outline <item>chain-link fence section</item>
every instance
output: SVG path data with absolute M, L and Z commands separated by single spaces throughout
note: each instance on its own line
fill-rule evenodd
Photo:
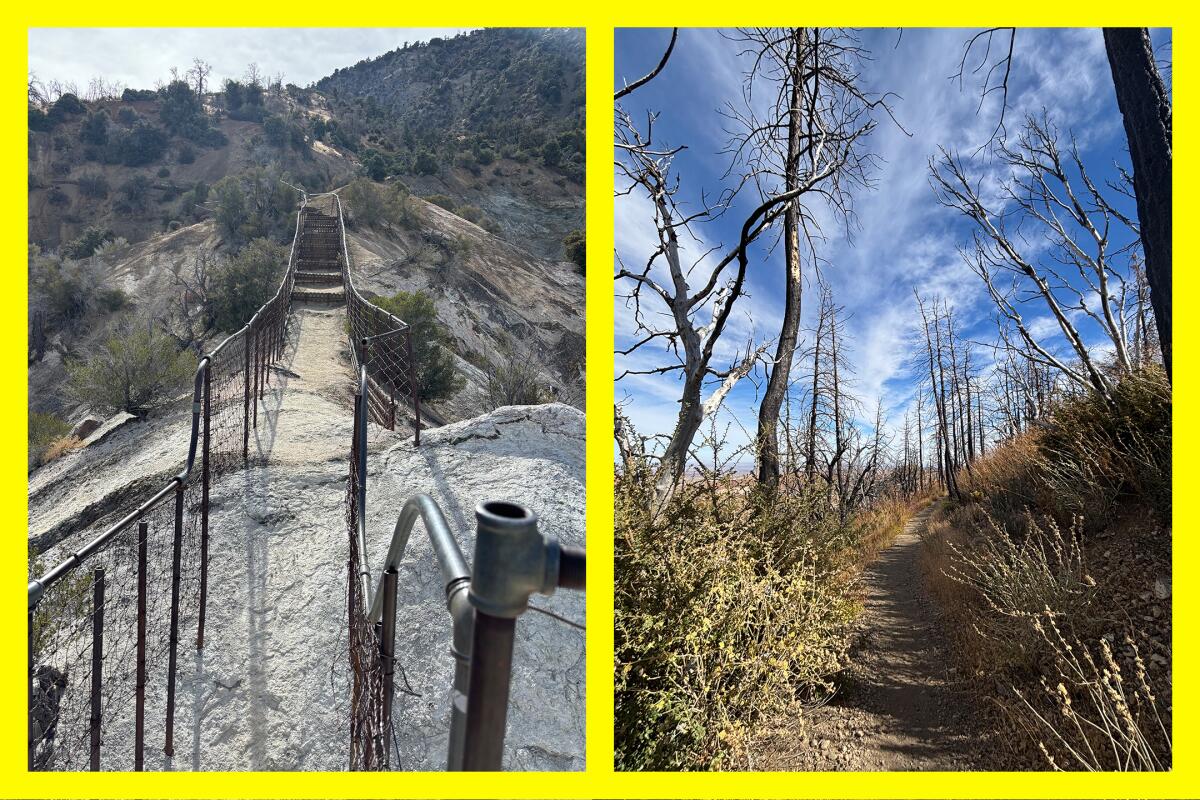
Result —
M 365 556 L 361 552 L 357 534 L 360 494 L 364 491 L 363 454 L 359 431 L 369 421 L 394 431 L 401 402 L 411 404 L 415 441 L 419 445 L 420 425 L 420 401 L 415 378 L 416 365 L 412 355 L 411 329 L 406 323 L 366 299 L 354 285 L 340 197 L 333 196 L 333 213 L 320 222 L 334 235 L 332 261 L 340 270 L 346 298 L 347 332 L 350 339 L 353 373 L 356 377 L 365 376 L 366 402 L 359 402 L 363 390 L 359 387 L 354 406 L 354 428 L 345 506 L 349 545 L 348 572 L 348 638 L 351 673 L 350 768 L 356 770 L 388 769 L 390 732 L 383 702 L 385 674 L 380 657 L 380 641 L 377 626 L 369 622 L 364 591 Z M 312 264 L 312 269 L 325 269 L 325 264 Z
M 29 770 L 142 769 L 147 747 L 161 747 L 168 757 L 174 754 L 176 686 L 181 641 L 203 648 L 209 533 L 209 495 L 214 478 L 258 459 L 251 451 L 251 432 L 259 421 L 259 404 L 272 380 L 272 366 L 282 353 L 296 272 L 297 244 L 308 210 L 302 204 L 286 269 L 278 291 L 245 326 L 201 360 L 194 378 L 192 420 L 184 469 L 159 491 L 50 570 L 37 557 L 30 560 L 28 627 L 29 709 L 28 762 Z M 106 731 L 130 732 L 105 746 Z

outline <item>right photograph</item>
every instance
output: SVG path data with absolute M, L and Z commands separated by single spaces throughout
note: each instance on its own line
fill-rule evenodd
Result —
M 1159 771 L 1172 769 L 1172 29 L 1136 28 L 1039 29 L 639 28 L 614 33 L 615 573 L 615 768 L 620 771 Z

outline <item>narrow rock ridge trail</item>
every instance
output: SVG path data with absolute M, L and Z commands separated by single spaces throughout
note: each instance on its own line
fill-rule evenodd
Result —
M 147 747 L 147 768 L 175 770 L 343 770 L 348 762 L 348 736 L 332 735 L 348 725 L 348 676 L 345 661 L 345 565 L 344 498 L 352 420 L 347 412 L 353 387 L 343 329 L 344 310 L 300 304 L 292 307 L 283 354 L 273 367 L 250 439 L 252 466 L 215 482 L 212 497 L 209 606 L 205 650 L 181 651 L 175 758 L 166 758 L 159 749 Z M 127 741 L 122 718 L 107 726 L 106 737 L 113 742 Z M 400 437 L 382 430 L 376 437 L 378 444 L 398 442 Z
M 278 357 L 265 369 L 261 395 L 253 402 L 246 467 L 213 475 L 209 498 L 208 588 L 204 648 L 193 647 L 198 603 L 181 604 L 172 754 L 166 753 L 166 656 L 156 657 L 146 681 L 146 770 L 342 771 L 350 765 L 350 670 L 347 636 L 348 535 L 345 503 L 352 433 L 354 387 L 342 281 L 326 213 L 301 233 L 297 276 Z M 479 416 L 423 431 L 420 448 L 413 442 L 411 417 L 398 409 L 395 431 L 370 424 L 367 445 L 367 553 L 375 566 L 384 559 L 401 506 L 416 493 L 428 493 L 442 509 L 468 562 L 473 558 L 476 504 L 496 499 L 525 504 L 539 516 L 539 529 L 567 545 L 584 546 L 584 420 L 582 412 L 561 403 L 501 407 Z M 584 595 L 573 591 L 536 598 L 541 613 L 525 614 L 517 625 L 503 762 L 505 770 L 582 770 L 584 764 Z M 398 569 L 394 770 L 445 769 L 451 706 L 451 624 L 445 605 L 445 585 L 427 537 L 417 530 Z M 88 503 L 125 490 L 131 474 L 174 474 L 192 415 L 183 401 L 148 424 L 119 426 L 103 441 L 48 466 L 30 492 L 30 527 L 44 538 L 59 529 L 77 530 Z M 101 763 L 104 770 L 133 769 L 136 707 L 131 700 L 103 709 Z M 166 645 L 167 616 L 151 609 L 149 641 Z M 73 732 L 69 746 L 85 748 L 88 739 Z M 197 592 L 197 580 L 181 588 Z M 75 728 L 88 721 L 75 714 Z M 89 473 L 96 483 L 79 483 Z
M 272 370 L 250 440 L 252 465 L 214 482 L 210 522 L 209 601 L 204 650 L 180 649 L 174 758 L 149 743 L 159 741 L 160 708 L 150 708 L 145 768 L 156 770 L 342 771 L 348 766 L 350 682 L 346 635 L 347 536 L 344 503 L 352 425 L 352 375 L 342 307 L 301 303 L 292 306 L 282 355 Z M 502 408 L 489 415 L 428 431 L 417 449 L 404 425 L 396 433 L 373 425 L 369 428 L 368 541 L 374 564 L 383 558 L 402 502 L 416 492 L 428 492 L 441 505 L 464 552 L 472 556 L 474 505 L 482 499 L 508 498 L 537 509 L 542 529 L 571 545 L 583 545 L 583 417 L 578 411 L 559 405 Z M 450 629 L 440 571 L 425 536 L 415 534 L 400 570 L 397 698 L 396 769 L 444 770 L 449 722 L 451 672 Z M 517 628 L 505 769 L 576 770 L 583 768 L 583 633 L 544 614 L 524 616 Z M 128 769 L 133 737 L 132 709 L 123 709 L 105 723 L 105 769 Z M 562 592 L 535 600 L 537 606 L 579 623 L 585 620 L 582 594 Z M 195 630 L 191 614 L 181 617 L 181 631 Z
M 860 618 L 848 673 L 839 678 L 840 690 L 828 704 L 807 713 L 807 723 L 799 736 L 776 732 L 768 735 L 753 762 L 754 769 L 825 771 L 950 771 L 984 769 L 983 753 L 989 740 L 975 699 L 952 664 L 950 646 L 932 599 L 926 595 L 920 564 L 921 535 L 937 503 L 933 503 L 912 516 L 895 539 L 862 574 L 865 608 Z

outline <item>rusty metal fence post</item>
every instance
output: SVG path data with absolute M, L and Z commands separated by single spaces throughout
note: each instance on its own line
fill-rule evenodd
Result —
M 198 622 L 196 646 L 198 650 L 203 649 L 205 628 L 208 572 L 209 519 L 211 422 L 211 361 L 205 368 L 203 411 L 202 463 L 201 474 L 202 486 L 201 509 L 201 541 Z
M 273 312 L 269 312 L 266 317 L 266 340 L 264 344 L 263 359 L 263 387 L 265 395 L 266 388 L 271 382 L 271 373 L 270 366 L 273 360 L 273 355 L 275 331 L 275 321 Z
M 105 583 L 105 569 L 98 568 L 93 571 L 93 610 L 91 696 L 90 701 L 90 771 L 100 771 L 101 726 L 101 701 L 103 670 L 103 639 Z
M 391 718 L 394 693 L 394 678 L 397 583 L 398 573 L 394 567 L 384 571 L 382 629 L 380 637 L 380 657 L 382 669 L 382 694 L 381 735 L 383 742 L 381 765 L 386 770 L 390 763 L 390 739 L 392 728 Z
M 250 425 L 250 400 L 251 386 L 250 379 L 250 330 L 246 329 L 244 343 L 244 368 L 243 372 L 244 390 L 243 449 L 243 462 L 248 462 L 248 449 Z
M 144 727 L 145 705 L 146 663 L 147 567 L 148 523 L 141 521 L 138 528 L 137 631 L 135 699 L 135 771 L 144 771 Z
M 36 678 L 34 664 L 35 636 L 35 610 L 31 608 L 28 613 L 28 674 L 29 680 L 28 703 L 28 770 L 32 772 L 34 768 L 38 734 L 35 717 L 35 695 L 34 686 Z
M 172 569 L 172 595 L 170 625 L 167 694 L 164 753 L 171 758 L 174 754 L 173 737 L 174 725 L 178 630 L 182 535 L 184 500 L 184 486 L 182 482 L 177 486 L 175 500 L 175 518 Z
M 252 329 L 254 337 L 254 379 L 253 402 L 253 426 L 257 430 L 258 416 L 257 410 L 259 400 L 261 395 L 260 384 L 260 372 L 261 352 L 260 337 L 258 328 L 252 322 Z
M 408 362 L 409 384 L 414 407 L 415 418 L 414 445 L 420 447 L 421 414 L 420 409 L 420 393 L 417 382 L 417 371 L 413 354 L 412 341 L 412 330 L 410 326 L 405 335 Z

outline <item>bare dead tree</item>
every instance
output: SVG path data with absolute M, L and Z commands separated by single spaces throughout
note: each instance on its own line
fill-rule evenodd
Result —
M 684 472 L 689 447 L 704 418 L 715 413 L 734 386 L 751 371 L 768 345 L 746 344 L 724 369 L 713 365 L 715 349 L 725 331 L 736 301 L 742 296 L 750 263 L 749 246 L 782 215 L 787 203 L 804 189 L 800 187 L 765 197 L 745 216 L 736 245 L 717 258 L 715 247 L 685 266 L 681 236 L 698 242 L 690 226 L 726 211 L 734 193 L 727 190 L 715 203 L 703 202 L 699 210 L 683 212 L 676 199 L 680 183 L 671 173 L 672 160 L 684 148 L 655 146 L 653 138 L 654 114 L 648 114 L 643 134 L 626 111 L 616 109 L 617 196 L 637 194 L 650 201 L 658 243 L 642 265 L 629 266 L 618 256 L 617 282 L 629 289 L 622 295 L 633 312 L 635 343 L 618 354 L 627 357 L 653 343 L 662 346 L 671 363 L 640 369 L 628 369 L 618 376 L 679 374 L 683 381 L 677 423 L 660 458 L 655 479 L 655 507 L 660 510 L 668 502 Z M 691 279 L 698 273 L 701 283 L 697 288 Z
M 1147 28 L 1103 28 L 1104 43 L 1133 164 L 1133 182 L 1142 242 L 1146 255 L 1148 279 L 1163 363 L 1169 379 L 1171 375 L 1172 269 L 1172 106 L 1169 90 L 1162 77 Z M 1008 105 L 1008 85 L 1013 66 L 1015 28 L 992 28 L 976 33 L 966 42 L 957 75 L 961 85 L 969 55 L 977 48 L 983 51 L 981 62 L 970 72 L 978 74 L 987 66 L 981 85 L 980 108 L 989 94 L 1001 92 L 1000 113 L 996 129 L 980 149 L 1005 138 L 1004 120 Z M 1004 55 L 992 60 L 992 40 L 997 34 L 1008 34 L 1007 48 L 997 47 Z
M 27 85 L 28 103 L 30 107 L 43 108 L 49 104 L 50 102 L 45 84 L 38 78 L 36 72 L 30 71 L 28 74 Z
M 917 446 L 917 467 L 918 471 L 917 490 L 922 492 L 925 488 L 926 470 L 924 444 L 923 399 L 924 395 L 922 388 L 918 383 L 915 412 L 917 428 L 916 442 Z
M 209 301 L 210 280 L 218 259 L 212 252 L 201 252 L 189 261 L 174 264 L 171 269 L 173 291 L 156 316 L 159 328 L 166 334 L 175 340 L 181 349 L 191 349 L 199 354 L 202 348 L 204 335 L 211 328 L 213 323 Z
M 67 84 L 57 79 L 39 80 L 35 73 L 30 72 L 28 83 L 29 103 L 35 106 L 44 108 L 51 105 L 60 98 L 63 94 L 72 93 L 73 84 Z
M 1170 96 L 1156 65 L 1148 30 L 1144 28 L 1105 28 L 1103 34 L 1117 97 L 1128 141 L 1133 170 L 1133 182 L 1150 293 L 1164 366 L 1170 378 L 1172 362 L 1172 106 Z
M 263 87 L 263 74 L 257 62 L 250 62 L 247 67 L 244 78 L 248 84 L 259 87 Z
M 1030 426 L 1038 423 L 1050 410 L 1054 402 L 1062 393 L 1058 371 L 1051 366 L 1028 359 L 1020 347 L 1013 344 L 1011 336 L 1002 318 L 999 322 L 1000 340 L 991 385 L 991 392 L 997 420 L 992 425 L 996 440 L 1013 437 Z
M 929 378 L 937 416 L 937 426 L 939 470 L 946 491 L 954 499 L 960 499 L 956 476 L 957 467 L 951 440 L 951 428 L 947 398 L 947 388 L 942 343 L 941 315 L 937 303 L 927 312 L 924 299 L 914 290 L 922 322 L 925 341 Z
M 206 91 L 208 78 L 212 71 L 212 65 L 197 57 L 193 57 L 193 66 L 188 70 L 187 75 L 191 83 L 194 85 L 197 96 L 203 97 Z
M 1013 66 L 1013 55 L 1016 39 L 1016 28 L 985 28 L 965 41 L 957 72 L 951 77 L 959 83 L 960 91 L 967 74 L 980 76 L 980 100 L 977 112 L 981 111 L 987 98 L 996 93 L 1000 93 L 1000 112 L 996 126 L 988 140 L 981 144 L 979 149 L 982 150 L 995 141 L 1003 141 L 1006 135 L 1005 120 L 1008 105 L 1009 83 Z M 971 59 L 974 52 L 980 53 L 977 64 Z M 998 56 L 993 57 L 993 47 L 998 52 Z
M 832 313 L 832 297 L 828 287 L 822 286 L 821 302 L 818 314 L 817 325 L 814 332 L 814 342 L 812 364 L 812 383 L 809 421 L 807 427 L 807 438 L 805 452 L 805 475 L 808 482 L 814 478 L 816 468 L 818 419 L 821 404 L 822 344 L 824 339 L 826 327 Z
M 850 483 L 856 471 L 853 466 L 868 448 L 853 420 L 862 415 L 863 411 L 860 401 L 852 392 L 853 372 L 850 361 L 846 354 L 844 307 L 831 304 L 826 326 L 828 333 L 828 368 L 825 377 L 828 382 L 823 391 L 830 400 L 832 453 L 827 466 L 826 478 L 831 499 L 836 492 L 839 508 L 846 509 Z
M 743 47 L 741 55 L 751 60 L 744 84 L 744 107 L 729 106 L 725 114 L 734 124 L 729 150 L 745 178 L 752 181 L 761 199 L 784 192 L 795 194 L 784 208 L 783 237 L 785 270 L 784 314 L 767 385 L 759 407 L 757 441 L 759 482 L 776 486 L 780 473 L 778 433 L 779 417 L 797 345 L 802 305 L 802 247 L 813 266 L 817 261 L 816 243 L 822 234 L 808 205 L 815 202 L 848 225 L 852 215 L 852 190 L 868 186 L 872 156 L 860 147 L 875 125 L 871 112 L 880 108 L 890 114 L 886 97 L 868 97 L 859 86 L 860 62 L 869 57 L 852 33 L 841 29 L 801 28 L 759 28 L 741 30 L 732 38 Z M 755 92 L 767 91 L 770 100 L 766 112 L 756 111 Z
M 1068 173 L 1056 132 L 1046 119 L 1028 118 L 1016 147 L 999 146 L 998 153 L 1011 174 L 1002 182 L 997 199 L 983 200 L 978 181 L 969 178 L 963 160 L 943 148 L 940 160 L 930 162 L 931 179 L 939 202 L 962 213 L 975 224 L 972 249 L 959 249 L 965 261 L 983 281 L 994 304 L 1020 337 L 1026 357 L 1055 367 L 1072 380 L 1106 398 L 1110 395 L 1111 381 L 1098 366 L 1070 316 L 1077 313 L 1094 320 L 1113 345 L 1119 374 L 1131 370 L 1121 300 L 1137 246 L 1137 226 L 1114 207 L 1090 178 L 1073 140 L 1068 151 L 1073 175 Z M 1030 329 L 1018 306 L 1039 297 L 1073 352 L 1077 365 L 1061 358 Z M 1033 222 L 1050 245 L 1049 255 L 1035 260 L 1026 254 L 1019 228 Z M 1125 246 L 1114 245 L 1120 227 L 1127 229 Z
M 647 83 L 659 75 L 665 67 L 674 49 L 678 34 L 678 28 L 672 28 L 671 38 L 667 47 L 657 66 L 644 76 L 625 86 L 614 93 L 614 101 L 621 99 Z
M 84 98 L 90 102 L 119 99 L 124 89 L 124 84 L 118 81 L 108 81 L 102 76 L 94 76 L 90 81 Z
M 1134 286 L 1128 307 L 1128 315 L 1125 325 L 1127 330 L 1131 330 L 1132 350 L 1132 359 L 1140 369 L 1158 358 L 1161 352 L 1150 299 L 1150 291 L 1143 261 L 1135 257 L 1132 262 Z

